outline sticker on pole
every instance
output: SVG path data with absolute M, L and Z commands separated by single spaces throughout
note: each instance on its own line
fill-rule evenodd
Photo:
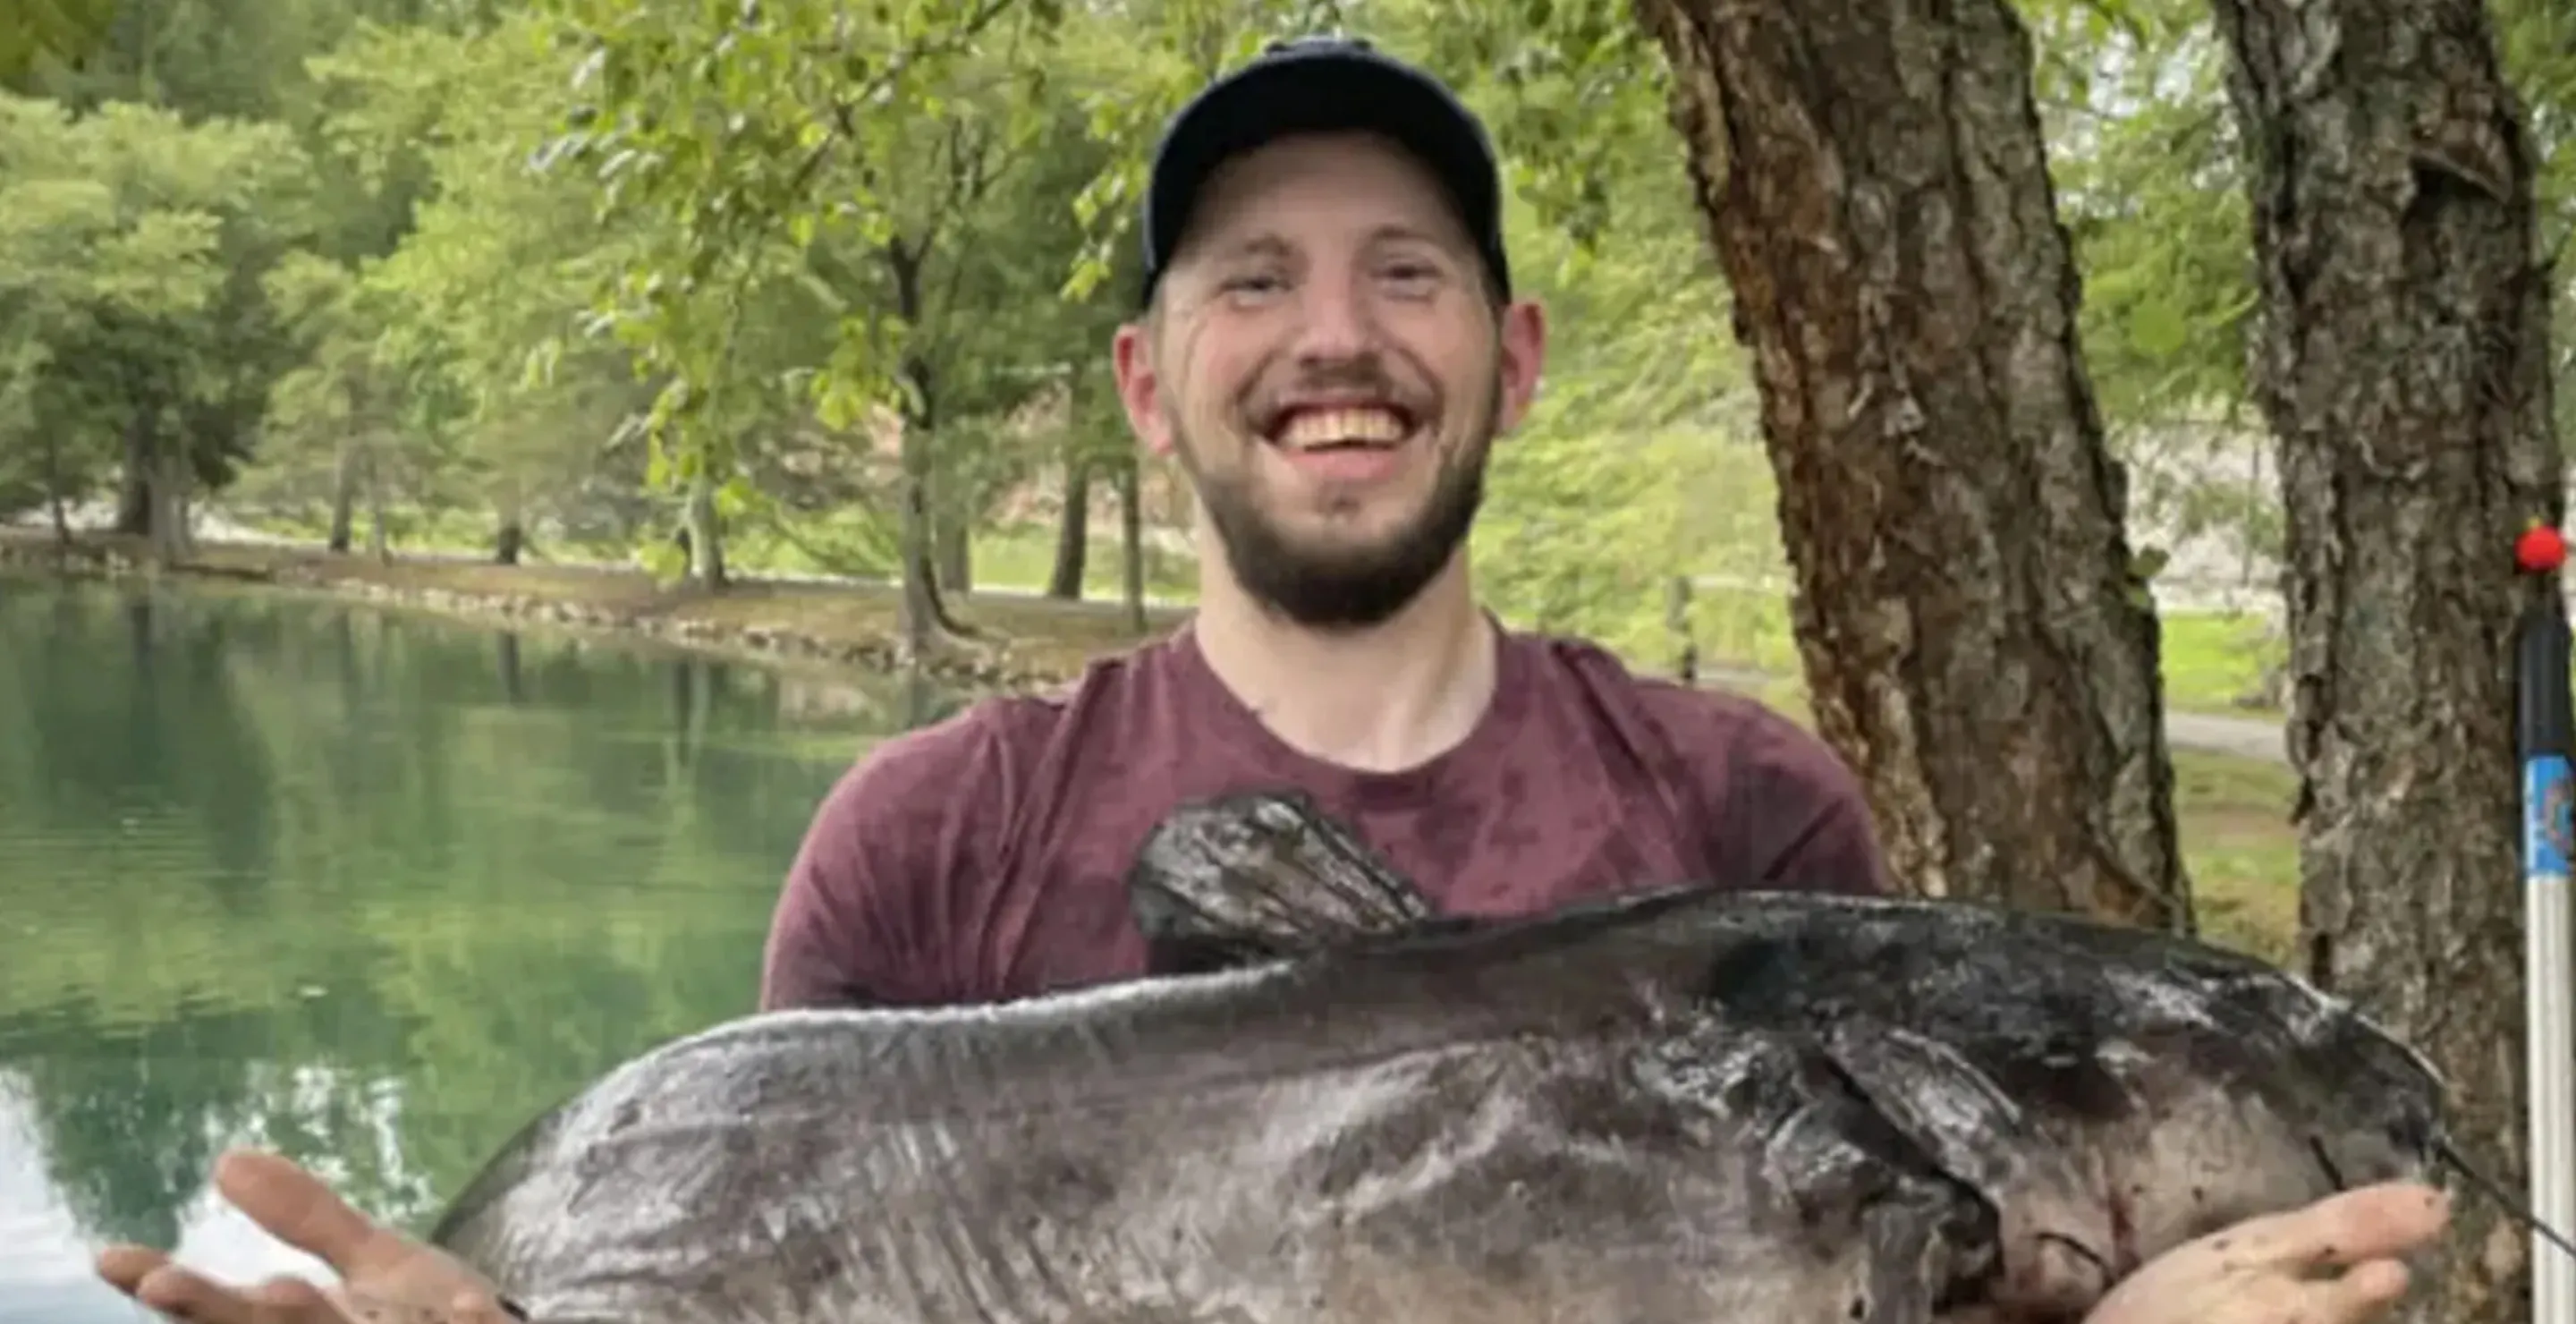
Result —
M 2570 856 L 2576 856 L 2576 786 L 2571 786 L 2570 760 L 2557 755 L 2530 759 L 2525 768 L 2526 839 L 2524 846 L 2527 873 L 2533 876 L 2568 877 Z

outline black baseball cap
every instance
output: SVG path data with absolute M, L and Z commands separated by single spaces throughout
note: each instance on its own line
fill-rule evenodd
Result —
M 1234 156 L 1294 133 L 1369 130 L 1388 136 L 1418 157 L 1445 189 L 1498 288 L 1508 297 L 1511 285 L 1502 234 L 1500 173 L 1496 155 L 1481 120 L 1449 89 L 1429 73 L 1377 51 L 1365 39 L 1331 36 L 1276 41 L 1251 63 L 1212 82 L 1174 116 L 1154 154 L 1145 194 L 1140 304 L 1149 304 L 1209 175 Z

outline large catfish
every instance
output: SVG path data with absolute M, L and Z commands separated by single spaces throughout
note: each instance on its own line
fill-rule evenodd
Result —
M 1201 970 L 988 1007 L 760 1014 L 676 1041 L 615 1070 L 516 1136 L 444 1216 L 431 1238 L 494 1276 L 544 1324 L 1466 1324 L 1470 1321 L 1841 1324 L 2075 1320 L 2137 1264 L 2210 1228 L 2367 1182 L 2428 1174 L 2441 1141 L 2441 1087 L 2421 1059 L 2333 1002 L 2258 962 L 2167 936 L 1955 904 L 1667 889 L 1514 921 L 1434 919 L 1405 882 L 1295 798 L 1252 795 L 1183 810 L 1139 856 L 1132 895 L 1161 963 Z

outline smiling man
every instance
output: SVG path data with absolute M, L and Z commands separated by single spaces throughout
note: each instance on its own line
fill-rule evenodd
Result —
M 1880 870 L 1854 783 L 1819 743 L 1758 707 L 1632 676 L 1597 648 L 1502 630 L 1473 600 L 1463 548 L 1490 445 L 1528 409 L 1544 349 L 1539 310 L 1511 297 L 1492 160 L 1477 124 L 1428 78 L 1345 43 L 1290 46 L 1213 88 L 1179 117 L 1156 164 L 1147 211 L 1148 309 L 1116 342 L 1117 381 L 1144 444 L 1181 460 L 1201 495 L 1202 607 L 1187 631 L 1092 669 L 1067 697 L 998 699 L 877 748 L 829 796 L 790 875 L 768 952 L 766 1003 L 985 1001 L 1131 973 L 1143 960 L 1120 880 L 1146 830 L 1184 800 L 1245 788 L 1302 788 L 1456 911 L 1522 911 L 1674 877 L 1773 887 L 1877 888 Z M 2215 1234 L 2146 1264 L 2087 1324 L 2354 1324 L 2383 1317 L 2407 1279 L 2400 1258 L 2440 1235 L 2448 1207 L 2430 1190 L 2377 1186 Z M 308 1172 L 268 1155 L 232 1155 L 217 1168 L 217 1188 L 261 1227 L 334 1268 L 349 1293 L 449 1324 L 498 1324 L 519 1314 L 469 1268 L 361 1215 Z M 357 1315 L 293 1279 L 231 1288 L 171 1262 L 166 1251 L 122 1244 L 101 1252 L 99 1275 L 168 1319 L 201 1324 L 352 1324 Z
M 1355 41 L 1288 42 L 1206 90 L 1174 119 L 1154 160 L 1145 209 L 1143 311 L 1113 345 L 1115 378 L 1131 424 L 1149 451 L 1176 459 L 1198 495 L 1199 604 L 1192 622 L 1169 638 L 1095 665 L 1064 695 L 1002 697 L 875 748 L 827 797 L 785 885 L 766 956 L 764 1005 L 953 1003 L 1004 998 L 1137 973 L 1146 954 L 1128 914 L 1122 879 L 1147 833 L 1184 801 L 1249 789 L 1296 789 L 1349 826 L 1450 912 L 1519 913 L 1618 890 L 1696 878 L 1734 886 L 1877 890 L 1881 870 L 1856 781 L 1818 740 L 1749 701 L 1632 675 L 1599 647 L 1505 630 L 1475 600 L 1466 547 L 1492 449 L 1525 415 L 1541 377 L 1547 329 L 1539 306 L 1514 297 L 1502 233 L 1500 175 L 1482 126 L 1440 83 Z

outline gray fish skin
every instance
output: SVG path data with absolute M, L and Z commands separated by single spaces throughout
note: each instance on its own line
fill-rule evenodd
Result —
M 460 1196 L 431 1239 L 492 1276 L 546 1324 L 918 1324 L 1345 1324 L 1616 1320 L 1626 1324 L 1930 1324 L 1945 1303 L 1973 1298 L 1994 1263 L 1991 1209 L 1893 1130 L 1822 1053 L 1791 1038 L 1730 1026 L 1700 998 L 1725 913 L 1697 898 L 1583 909 L 1495 931 L 1399 938 L 1244 970 L 1134 983 L 983 1008 L 781 1013 L 747 1018 L 671 1044 L 615 1071 L 528 1129 Z
M 1608 1320 L 1629 1324 L 2034 1324 L 2076 1320 L 2128 1269 L 2203 1230 L 2370 1180 L 2426 1174 L 2440 1119 L 2440 1085 L 2418 1059 L 2335 1004 L 2259 963 L 2158 935 L 1956 904 L 1671 890 L 1519 921 L 1425 919 L 1418 894 L 1344 835 L 1297 828 L 1311 805 L 1259 796 L 1175 814 L 1130 879 L 1158 960 L 1211 971 L 983 1008 L 754 1016 L 672 1044 L 620 1068 L 525 1131 L 458 1200 L 432 1237 L 525 1298 L 541 1324 L 1234 1324 Z
M 2434 1180 L 2445 1090 L 2428 1062 L 2340 1002 L 2262 961 L 2167 934 L 1962 902 L 1739 892 L 1683 903 L 1693 946 L 1707 960 L 1698 1003 L 1726 1033 L 1769 1036 L 1824 1052 L 1850 1086 L 1938 1167 L 1975 1188 L 1997 1212 L 2002 1269 L 1984 1301 L 1999 1320 L 2075 1320 L 2145 1260 L 2234 1221 L 2302 1206 L 2339 1190 L 2386 1180 Z M 1336 828 L 1291 829 L 1317 810 L 1299 795 L 1251 794 L 1190 806 L 1167 821 L 1147 844 L 1129 886 L 1156 956 L 1217 969 L 1227 960 L 1290 957 L 1372 932 L 1422 931 L 1419 894 L 1388 898 L 1394 871 Z M 1266 862 L 1246 859 L 1240 822 L 1260 822 L 1280 853 Z M 1499 923 L 1450 917 L 1427 925 L 1453 933 Z

